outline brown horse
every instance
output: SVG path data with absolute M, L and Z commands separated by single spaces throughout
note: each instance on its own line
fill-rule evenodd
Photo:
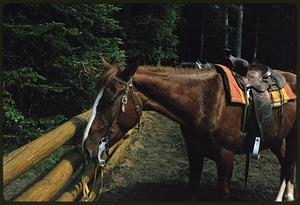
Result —
M 226 102 L 225 92 L 222 77 L 217 71 L 214 65 L 209 65 L 203 69 L 176 69 L 168 67 L 163 68 L 144 66 L 134 66 L 123 69 L 119 66 L 111 65 L 102 59 L 107 71 L 101 82 L 101 90 L 94 105 L 94 111 L 83 139 L 83 148 L 91 160 L 103 162 L 102 152 L 120 139 L 125 133 L 139 122 L 142 111 L 150 110 L 158 112 L 180 124 L 183 135 L 187 143 L 190 175 L 190 192 L 194 197 L 199 190 L 204 157 L 214 160 L 217 164 L 218 182 L 218 191 L 220 199 L 228 199 L 230 192 L 230 184 L 234 162 L 234 157 L 240 145 L 241 120 L 243 112 L 242 105 Z M 260 150 L 271 149 L 278 159 L 281 165 L 281 179 L 283 191 L 286 187 L 288 200 L 293 200 L 293 175 L 295 166 L 296 146 L 296 129 L 295 125 L 296 117 L 296 100 L 287 103 L 285 107 L 284 126 L 283 134 L 279 135 L 279 124 L 278 109 L 273 109 L 273 115 L 276 125 L 273 134 L 265 137 L 260 146 Z M 296 75 L 288 72 L 282 72 L 294 92 L 296 92 Z M 276 200 L 282 200 L 282 194 Z

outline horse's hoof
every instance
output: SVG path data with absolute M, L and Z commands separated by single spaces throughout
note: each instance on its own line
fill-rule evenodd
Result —
M 286 191 L 285 197 L 287 201 L 294 201 L 294 185 L 290 180 L 287 182 Z
M 295 200 L 293 195 L 289 194 L 286 196 L 287 201 L 294 201 Z

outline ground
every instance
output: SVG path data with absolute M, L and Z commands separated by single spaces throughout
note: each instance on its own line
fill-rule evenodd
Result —
M 132 145 L 128 147 L 124 157 L 114 169 L 105 185 L 104 193 L 101 196 L 101 201 L 184 201 L 188 200 L 188 166 L 185 143 L 178 125 L 160 114 L 150 112 L 149 114 L 145 115 L 142 124 L 142 129 L 138 134 L 134 135 Z M 232 180 L 231 197 L 231 201 L 272 201 L 275 199 L 279 185 L 279 165 L 277 160 L 270 151 L 263 151 L 259 160 L 251 159 L 249 176 L 247 188 L 244 188 L 244 177 L 245 155 L 236 155 Z M 201 192 L 196 200 L 201 201 L 213 201 L 217 200 L 217 194 L 216 190 L 217 180 L 216 167 L 213 161 L 206 159 L 204 163 L 201 185 Z M 37 180 L 37 176 L 30 171 L 8 186 L 4 190 L 4 198 L 9 199 L 18 193 L 22 192 L 25 186 Z
M 101 201 L 183 201 L 187 200 L 188 192 L 188 165 L 185 142 L 180 132 L 179 126 L 165 117 L 159 114 L 151 112 L 149 115 L 146 115 L 141 132 L 133 137 L 133 144 L 128 149 L 125 157 L 114 170 L 105 186 L 105 192 L 101 197 Z M 231 201 L 274 201 L 279 187 L 279 179 L 280 167 L 278 162 L 274 155 L 269 151 L 263 151 L 259 160 L 251 159 L 249 176 L 247 188 L 244 188 L 244 177 L 245 155 L 236 155 L 235 160 L 235 165 L 233 173 L 231 190 L 232 194 Z M 217 200 L 217 194 L 216 190 L 217 180 L 216 168 L 215 164 L 212 160 L 206 159 L 204 163 L 201 185 L 201 192 L 197 199 L 199 201 L 213 201 Z

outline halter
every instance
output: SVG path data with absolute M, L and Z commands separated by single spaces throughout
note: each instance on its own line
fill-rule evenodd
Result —
M 118 140 L 111 138 L 112 128 L 121 112 L 125 112 L 126 106 L 128 102 L 128 94 L 130 93 L 135 109 L 138 119 L 138 132 L 140 128 L 140 121 L 141 115 L 140 110 L 140 106 L 137 102 L 136 97 L 132 93 L 133 84 L 132 83 L 132 77 L 127 82 L 123 80 L 118 77 L 113 77 L 115 81 L 125 86 L 124 92 L 121 101 L 121 108 L 109 124 L 103 117 L 101 114 L 104 125 L 103 129 L 107 128 L 104 136 L 100 140 L 98 148 L 98 153 L 97 155 L 99 163 L 96 163 L 95 167 L 93 184 L 92 189 L 96 188 L 95 187 L 96 178 L 99 167 L 100 171 L 101 182 L 98 197 L 99 198 L 101 194 L 103 187 L 103 170 L 109 157 L 109 148 L 113 146 Z M 85 201 L 88 201 L 91 196 L 87 184 L 85 180 L 84 174 L 82 178 L 83 188 L 83 196 Z M 103 93 L 104 88 L 102 88 L 96 99 L 93 109 L 98 105 L 97 99 L 99 101 Z M 85 169 L 86 163 L 87 162 L 85 154 L 84 155 L 84 162 L 83 169 L 84 167 L 83 173 L 85 173 Z M 88 125 L 90 127 L 94 119 L 92 119 Z M 86 131 L 84 137 L 86 138 L 88 134 L 88 131 Z M 103 153 L 106 153 L 106 159 L 103 158 Z M 83 140 L 82 147 L 83 148 L 84 141 Z

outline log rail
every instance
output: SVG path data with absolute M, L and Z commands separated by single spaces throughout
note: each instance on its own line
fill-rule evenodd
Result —
M 90 115 L 90 110 L 89 110 L 72 118 L 53 130 L 39 137 L 35 140 L 3 156 L 3 188 L 5 187 L 17 178 L 26 172 L 40 161 L 45 158 L 68 141 L 79 131 L 86 125 Z M 82 160 L 80 154 L 75 149 L 70 152 L 43 178 L 37 182 L 15 199 L 13 201 L 80 201 L 80 195 L 82 191 L 81 177 L 81 173 L 72 178 L 75 172 L 82 167 Z M 127 148 L 130 144 L 134 128 L 128 132 L 126 137 L 114 145 L 110 150 L 111 156 L 105 168 L 104 179 L 106 179 L 110 172 L 124 154 Z M 89 166 L 87 169 L 88 177 L 87 181 L 91 181 L 93 176 L 93 166 Z

